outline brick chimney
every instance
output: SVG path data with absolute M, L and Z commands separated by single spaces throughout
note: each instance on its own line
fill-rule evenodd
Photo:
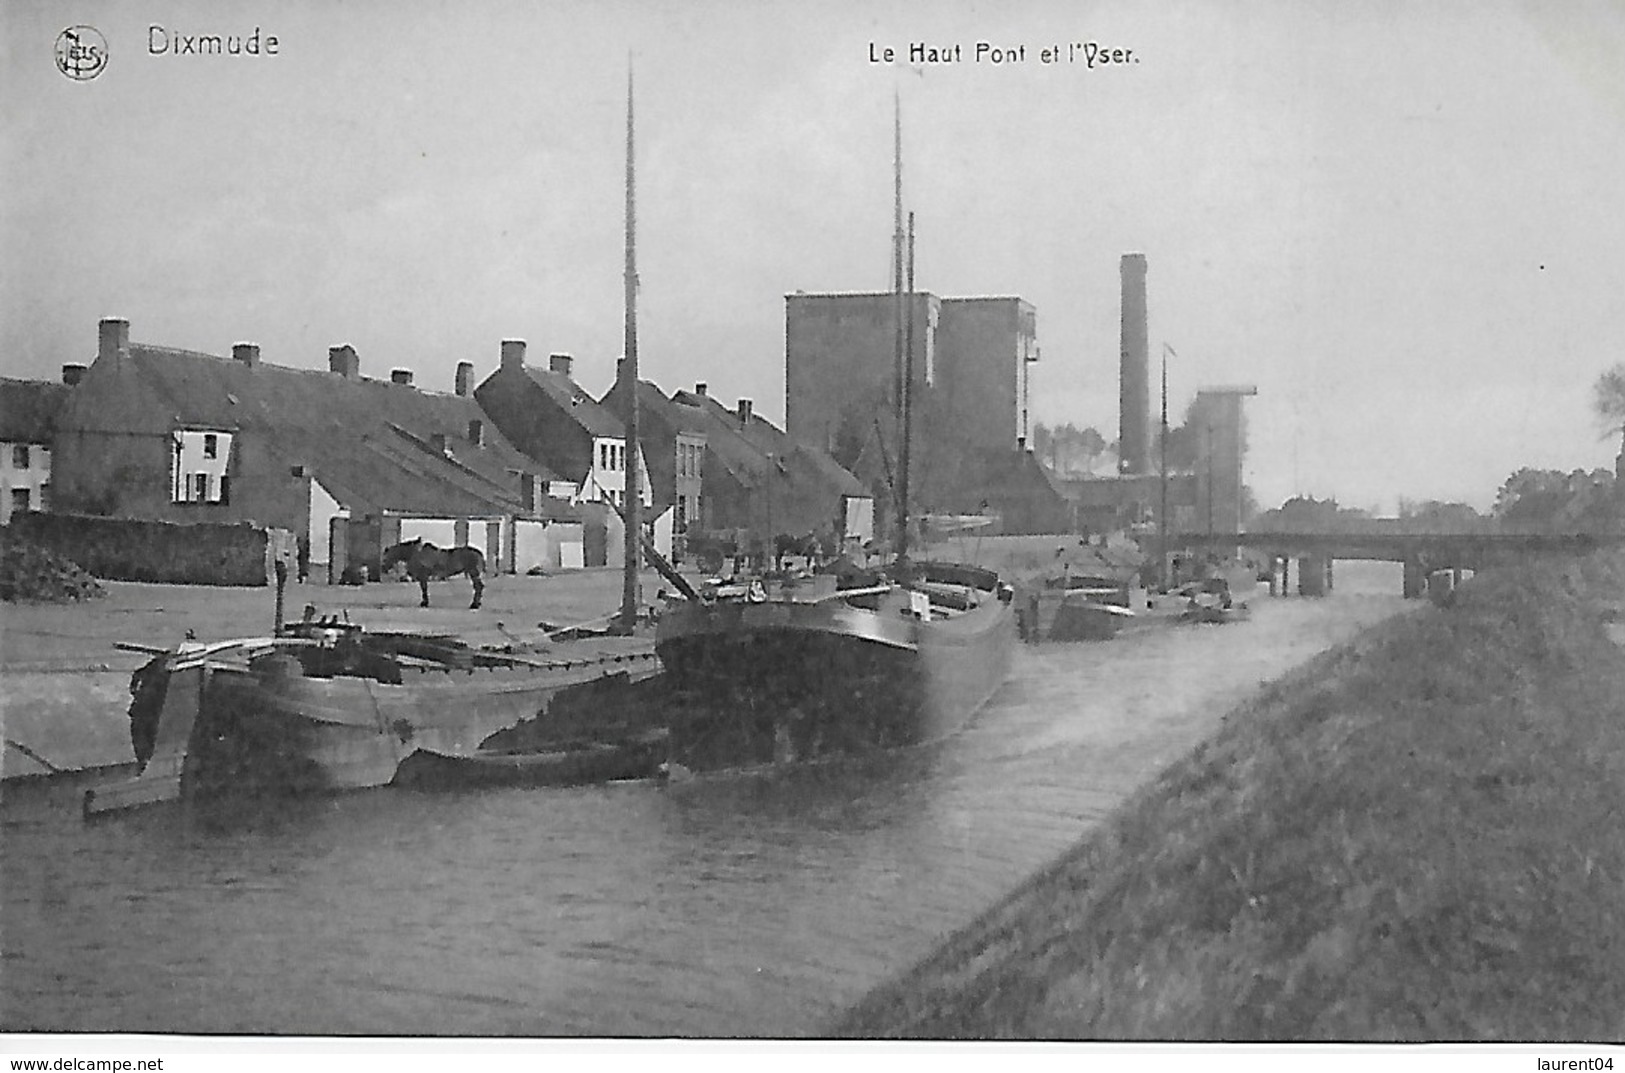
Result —
M 738 400 L 736 412 L 742 427 L 749 425 L 752 414 L 753 406 L 752 400 L 746 398 L 742 398 Z
M 522 371 L 525 365 L 526 345 L 525 340 L 510 339 L 501 341 L 501 357 L 500 368 L 504 371 Z
M 61 377 L 63 385 L 76 386 L 81 380 L 86 371 L 86 366 L 79 364 L 63 364 Z
M 697 396 L 704 397 L 707 395 L 707 386 L 706 382 L 697 382 L 695 386 L 695 393 Z
M 400 368 L 396 368 L 391 371 L 391 382 L 395 384 L 406 386 L 410 386 L 413 381 L 413 374 L 410 369 Z
M 97 361 L 105 360 L 116 364 L 129 353 L 129 321 L 119 318 L 105 318 L 100 321 Z
M 339 374 L 347 379 L 359 379 L 359 356 L 352 346 L 348 344 L 329 347 L 329 366 L 330 372 Z
M 573 377 L 573 357 L 566 353 L 554 353 L 549 356 L 549 371 L 568 377 Z
M 454 390 L 456 395 L 460 397 L 468 397 L 472 390 L 473 363 L 465 361 L 457 363 L 454 382 Z
M 1123 254 L 1120 261 L 1121 295 L 1119 468 L 1123 474 L 1146 474 L 1151 472 L 1150 389 L 1146 287 L 1147 261 L 1142 253 Z
M 260 361 L 260 349 L 257 344 L 249 343 L 238 343 L 233 345 L 232 352 L 233 359 L 250 368 L 258 367 Z

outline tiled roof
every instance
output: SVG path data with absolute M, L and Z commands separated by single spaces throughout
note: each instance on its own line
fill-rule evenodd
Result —
M 55 382 L 0 378 L 0 440 L 13 443 L 50 443 L 56 416 L 70 389 L 67 385 Z
M 625 438 L 624 425 L 618 417 L 595 400 L 566 375 L 526 365 L 525 371 L 531 380 L 541 388 L 561 411 L 567 414 L 593 436 Z
M 348 379 L 334 373 L 260 363 L 251 368 L 240 361 L 194 352 L 135 344 L 128 350 L 133 369 L 173 410 L 173 419 L 181 425 L 259 432 L 272 451 L 288 463 L 308 465 L 316 478 L 347 506 L 408 513 L 473 515 L 520 512 L 518 472 L 536 473 L 538 466 L 508 443 L 471 398 L 420 392 L 409 386 L 364 378 Z M 469 441 L 470 421 L 480 421 L 483 447 Z
M 820 479 L 845 496 L 860 497 L 869 497 L 871 493 L 868 487 L 849 471 L 840 466 L 836 460 L 824 451 L 799 444 L 795 449 L 797 459 L 804 459 L 807 465 L 819 475 Z
M 704 419 L 690 407 L 681 406 L 665 396 L 653 382 L 640 380 L 638 384 L 639 416 L 639 437 L 647 471 L 651 480 L 653 500 L 656 505 L 662 507 L 670 505 L 675 492 L 676 464 L 674 441 L 679 434 L 705 439 Z M 625 422 L 618 382 L 605 394 L 600 404 Z
M 685 406 L 666 396 L 657 385 L 650 381 L 640 381 L 638 395 L 641 412 L 653 412 L 674 431 L 702 437 L 707 434 L 708 425 L 703 416 L 699 415 L 692 406 Z
M 713 397 L 679 393 L 691 406 L 709 415 L 714 422 L 730 426 L 761 454 L 784 460 L 797 474 L 800 483 L 811 483 L 845 496 L 866 496 L 870 494 L 866 486 L 825 452 L 809 446 L 797 444 L 787 433 L 753 411 L 748 422 L 741 424 L 736 410 L 730 410 Z
M 736 418 L 712 398 L 678 390 L 671 398 L 692 430 L 705 434 L 707 447 L 728 472 L 743 485 L 752 486 L 765 477 L 769 470 L 769 462 L 764 452 L 741 434 Z
M 678 391 L 673 400 L 708 423 L 707 443 L 730 468 L 736 466 L 755 475 L 749 483 L 758 483 L 770 475 L 777 477 L 769 486 L 775 530 L 794 533 L 813 531 L 825 525 L 840 497 L 870 497 L 870 493 L 863 483 L 822 452 L 800 445 L 771 422 L 753 413 L 747 422 L 741 423 L 737 414 L 710 396 Z

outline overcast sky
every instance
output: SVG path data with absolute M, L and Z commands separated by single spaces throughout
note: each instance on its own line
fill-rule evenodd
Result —
M 533 355 L 572 351 L 583 387 L 602 393 L 621 349 L 622 172 L 627 55 L 637 67 L 642 370 L 669 391 L 707 380 L 713 392 L 782 417 L 784 294 L 888 287 L 893 91 L 903 107 L 906 201 L 917 217 L 917 286 L 941 295 L 1018 294 L 1036 305 L 1043 358 L 1034 373 L 1034 417 L 1117 432 L 1118 260 L 1125 251 L 1147 254 L 1152 353 L 1169 343 L 1175 416 L 1202 384 L 1255 383 L 1247 477 L 1266 506 L 1300 492 L 1391 511 L 1398 496 L 1460 498 L 1484 508 L 1514 467 L 1610 467 L 1617 448 L 1589 416 L 1590 384 L 1625 353 L 1625 7 L 1614 3 L 917 3 L 207 3 L 7 1 L 0 9 L 0 374 L 55 378 L 63 362 L 91 360 L 100 316 L 128 317 L 134 340 L 226 353 L 235 341 L 258 341 L 268 362 L 324 368 L 329 345 L 353 343 L 368 375 L 410 366 L 421 386 L 448 390 L 459 359 L 488 374 L 504 337 L 527 338 Z M 93 81 L 73 82 L 55 68 L 53 44 L 68 24 L 93 25 L 110 44 L 107 68 Z M 260 57 L 175 54 L 179 36 L 251 34 L 260 30 Z M 1091 42 L 1133 51 L 1129 64 L 1042 63 L 1041 49 Z M 959 64 L 872 64 L 869 51 L 913 44 L 963 48 Z M 1021 62 L 976 63 L 976 42 L 1027 48 Z

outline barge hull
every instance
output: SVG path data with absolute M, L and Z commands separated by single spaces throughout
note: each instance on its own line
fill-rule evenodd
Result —
M 652 677 L 659 667 L 652 653 L 459 671 L 412 671 L 396 683 L 351 676 L 304 676 L 293 659 L 260 660 L 250 667 L 175 660 L 182 668 L 151 676 L 139 689 L 163 691 L 149 757 L 137 777 L 87 791 L 82 807 L 87 816 L 185 797 L 237 793 L 311 793 L 389 785 L 406 759 L 421 751 L 443 757 L 472 757 L 497 733 L 521 725 L 542 729 L 531 737 L 541 742 L 580 739 L 596 708 L 607 687 L 624 686 Z M 550 715 L 556 708 L 561 714 L 556 731 Z

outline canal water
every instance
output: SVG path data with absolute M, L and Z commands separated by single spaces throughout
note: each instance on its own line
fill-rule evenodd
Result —
M 1012 680 L 965 731 L 944 743 L 868 762 L 681 783 L 427 793 L 383 789 L 241 810 L 166 805 L 90 825 L 76 808 L 86 779 L 6 784 L 0 806 L 0 1027 L 6 1030 L 416 1035 L 814 1036 L 873 985 L 899 972 L 1086 833 L 1131 790 L 1218 728 L 1222 714 L 1264 682 L 1400 607 L 1397 567 L 1340 565 L 1337 594 L 1325 600 L 1255 600 L 1251 622 L 1149 631 L 1103 643 L 1020 647 Z

